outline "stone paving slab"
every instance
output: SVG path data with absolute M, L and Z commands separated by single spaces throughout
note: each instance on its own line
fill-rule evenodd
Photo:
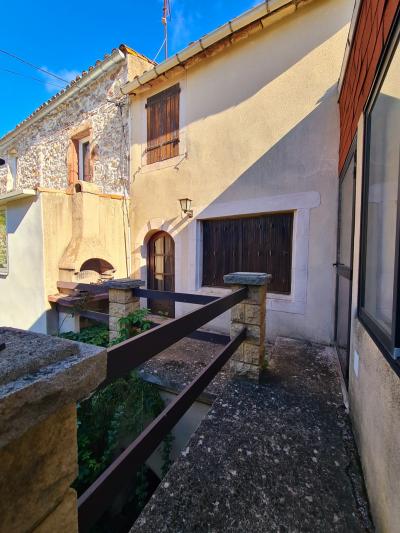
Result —
M 262 384 L 240 381 L 230 381 L 177 460 L 161 483 L 132 529 L 130 533 L 177 532 L 187 533 L 198 532 L 252 532 L 335 532 L 352 533 L 373 531 L 357 454 L 348 417 L 344 408 L 332 349 L 285 339 L 278 339 Z
M 142 365 L 139 371 L 140 376 L 146 381 L 153 383 L 172 392 L 179 393 L 197 376 L 225 346 L 221 345 L 189 338 L 184 338 L 172 346 L 161 352 Z M 200 400 L 211 404 L 222 392 L 226 384 L 231 378 L 230 362 L 228 362 L 214 378 L 199 398 Z

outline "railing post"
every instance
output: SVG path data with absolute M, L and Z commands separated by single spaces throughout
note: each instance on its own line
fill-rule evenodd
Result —
M 107 356 L 104 349 L 53 337 L 10 328 L 0 328 L 0 345 L 6 345 L 0 352 L 0 502 L 1 532 L 16 532 L 29 531 L 35 533 L 65 532 L 78 533 L 76 492 L 70 488 L 78 473 L 77 434 L 77 416 L 76 403 L 90 394 L 106 377 Z
M 247 298 L 232 308 L 231 317 L 231 338 L 235 337 L 244 326 L 246 329 L 246 339 L 231 358 L 231 367 L 236 375 L 254 380 L 258 380 L 260 373 L 265 361 L 266 297 L 267 287 L 267 283 L 271 276 L 264 273 L 256 273 L 238 272 L 225 275 L 224 280 L 225 284 L 230 285 L 233 291 L 246 287 L 248 291 Z
M 135 280 L 128 278 L 115 280 L 108 281 L 103 285 L 109 289 L 109 339 L 112 340 L 119 336 L 119 328 L 118 323 L 119 319 L 126 316 L 140 307 L 140 299 L 133 296 L 132 290 L 146 284 L 140 280 Z

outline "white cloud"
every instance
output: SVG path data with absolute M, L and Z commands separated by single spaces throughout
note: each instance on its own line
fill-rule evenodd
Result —
M 57 92 L 67 85 L 67 84 L 77 77 L 80 73 L 79 71 L 75 70 L 62 69 L 57 71 L 50 71 L 47 67 L 43 66 L 43 69 L 53 73 L 55 75 L 59 77 L 57 78 L 46 73 L 43 73 L 43 78 L 44 76 L 46 90 L 50 93 L 54 93 Z M 61 78 L 66 81 L 58 79 Z

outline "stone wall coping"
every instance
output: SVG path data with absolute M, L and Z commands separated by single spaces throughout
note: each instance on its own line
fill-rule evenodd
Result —
M 0 344 L 5 342 L 5 348 L 0 351 L 0 447 L 19 437 L 29 429 L 66 405 L 74 403 L 88 396 L 106 378 L 107 360 L 107 353 L 104 348 L 17 329 L 0 327 Z
M 265 285 L 269 282 L 272 276 L 269 274 L 264 273 L 244 272 L 237 272 L 224 275 L 224 283 L 228 285 L 256 285 L 260 286 Z
M 110 289 L 119 289 L 126 290 L 140 287 L 145 285 L 145 282 L 141 280 L 134 279 L 128 278 L 124 278 L 122 279 L 110 280 L 103 284 L 104 287 Z

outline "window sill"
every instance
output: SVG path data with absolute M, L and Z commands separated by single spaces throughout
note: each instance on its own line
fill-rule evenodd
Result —
M 174 157 L 160 161 L 150 164 L 143 163 L 140 173 L 146 173 L 155 171 L 171 167 L 175 167 L 181 163 L 188 156 L 185 152 Z

